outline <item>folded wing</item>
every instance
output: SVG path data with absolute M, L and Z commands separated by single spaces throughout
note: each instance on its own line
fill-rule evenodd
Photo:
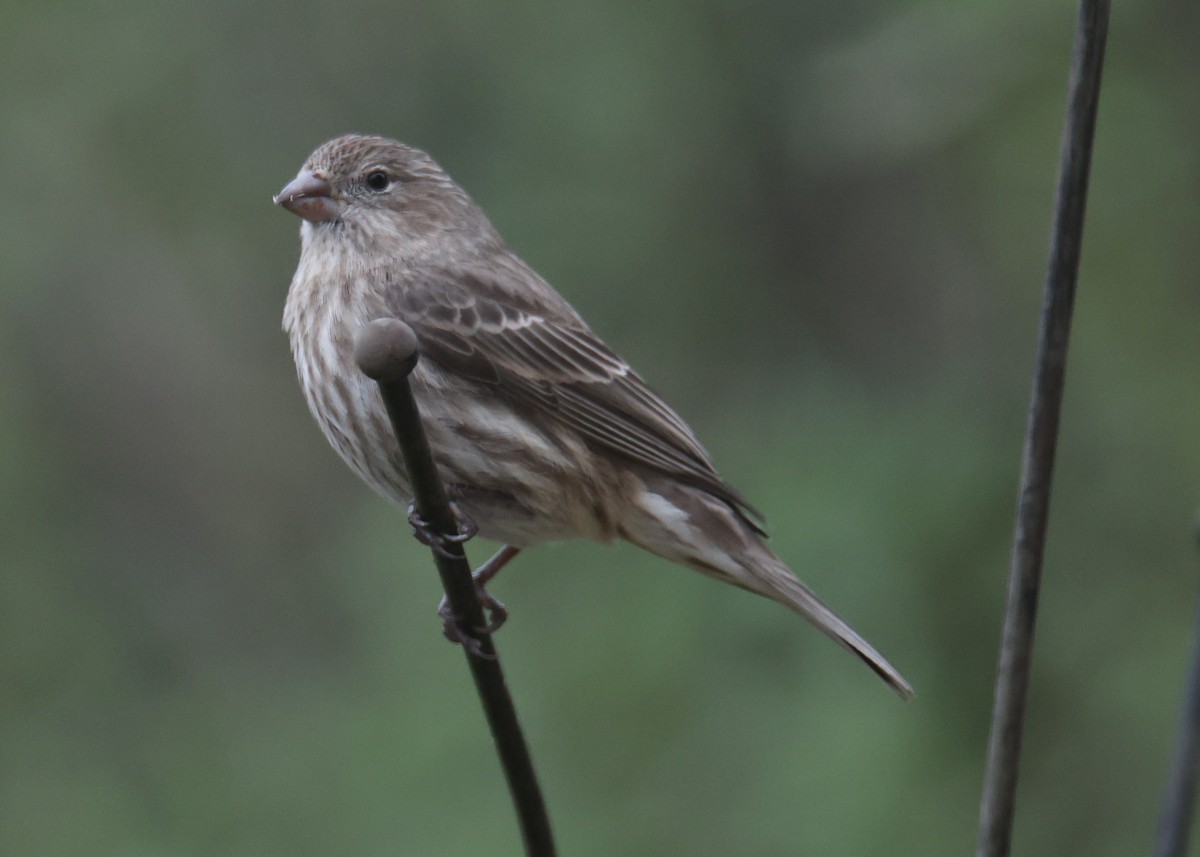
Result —
M 449 371 L 483 384 L 526 410 L 534 420 L 549 419 L 569 427 L 592 444 L 710 492 L 741 512 L 762 521 L 758 512 L 716 473 L 708 454 L 685 422 L 620 358 L 591 331 L 577 314 L 529 268 L 508 266 L 450 271 L 438 267 L 405 272 L 406 289 L 394 293 L 391 311 L 415 329 L 423 354 Z

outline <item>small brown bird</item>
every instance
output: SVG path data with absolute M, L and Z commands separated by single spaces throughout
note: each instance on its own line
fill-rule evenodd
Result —
M 496 568 L 522 548 L 558 539 L 626 540 L 663 558 L 783 603 L 863 660 L 901 696 L 911 696 L 911 686 L 872 646 L 819 600 L 766 546 L 758 512 L 720 476 L 689 426 L 591 330 L 562 296 L 512 252 L 480 208 L 426 153 L 397 142 L 376 136 L 346 135 L 320 146 L 274 200 L 302 218 L 300 260 L 285 303 L 284 320 L 305 397 L 326 438 L 355 472 L 378 492 L 403 505 L 413 500 L 408 480 L 379 392 L 354 363 L 354 336 L 374 318 L 399 317 L 417 333 L 422 357 L 410 378 L 440 473 L 459 512 L 486 537 L 509 545 L 490 564 Z

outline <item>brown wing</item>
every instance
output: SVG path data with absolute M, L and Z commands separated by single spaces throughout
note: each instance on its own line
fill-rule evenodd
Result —
M 534 419 L 548 418 L 570 427 L 591 443 L 703 489 L 761 521 L 761 515 L 715 472 L 709 455 L 684 421 L 620 358 L 591 331 L 568 304 L 530 269 L 510 265 L 481 267 L 468 271 L 433 269 L 405 272 L 406 288 L 394 292 L 392 310 L 416 331 L 423 354 L 455 373 L 494 388 L 498 394 L 529 408 Z

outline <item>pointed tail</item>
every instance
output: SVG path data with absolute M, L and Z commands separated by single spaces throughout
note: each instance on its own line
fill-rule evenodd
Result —
M 791 571 L 764 546 L 752 573 L 755 579 L 754 591 L 778 601 L 804 617 L 837 643 L 858 657 L 905 700 L 914 696 L 913 688 L 891 664 L 847 623 L 820 600 L 814 592 L 795 577 Z
M 759 528 L 727 502 L 702 489 L 687 486 L 671 478 L 646 474 L 643 489 L 636 497 L 618 531 L 623 538 L 655 554 L 690 567 L 708 575 L 778 601 L 803 616 L 839 644 L 860 658 L 905 700 L 913 695 L 913 688 L 881 654 L 829 608 L 782 563 L 763 542 Z

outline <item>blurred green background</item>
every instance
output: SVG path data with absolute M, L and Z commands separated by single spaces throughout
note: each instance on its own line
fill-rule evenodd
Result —
M 411 541 L 402 514 L 359 485 L 324 444 L 300 397 L 279 317 L 298 251 L 297 220 L 269 203 L 314 146 L 346 130 L 381 133 L 427 148 L 477 198 L 509 240 L 696 426 L 725 475 L 769 515 L 777 551 L 907 673 L 919 697 L 903 705 L 860 665 L 783 609 L 622 546 L 552 545 L 525 555 L 492 588 L 514 611 L 499 640 L 565 855 L 970 854 L 972 847 L 1075 9 L 1073 2 L 492 3 L 33 2 L 15 0 L 0 10 L 0 146 L 6 163 L 0 253 L 0 847 L 2 855 L 519 855 L 520 846 L 503 782 L 460 653 L 441 639 L 434 609 L 440 594 L 427 552 Z M 1147 854 L 1176 720 L 1199 566 L 1190 531 L 1200 497 L 1199 118 L 1196 7 L 1180 2 L 1117 3 L 1103 93 L 1017 822 L 1016 854 Z

